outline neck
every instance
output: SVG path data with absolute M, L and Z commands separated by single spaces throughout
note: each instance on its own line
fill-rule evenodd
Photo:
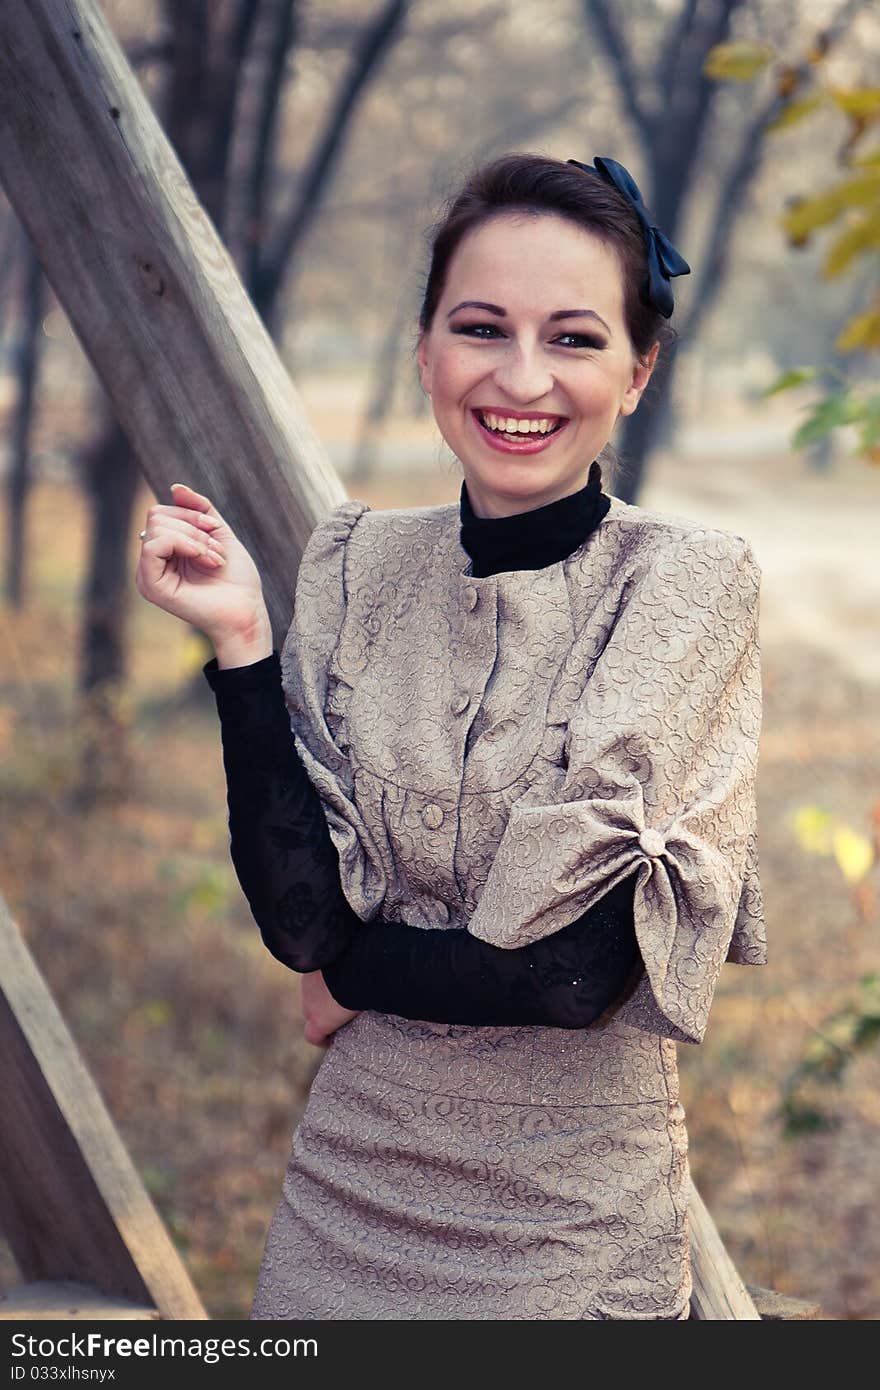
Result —
M 591 464 L 586 484 L 579 491 L 533 510 L 495 518 L 478 517 L 474 512 L 465 482 L 462 483 L 460 499 L 460 543 L 471 559 L 473 577 L 484 577 L 505 571 L 543 568 L 564 559 L 576 550 L 600 523 L 610 507 L 610 497 L 601 490 L 601 468 L 597 460 Z

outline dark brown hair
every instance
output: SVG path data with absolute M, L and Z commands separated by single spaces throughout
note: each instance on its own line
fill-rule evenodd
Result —
M 499 214 L 515 212 L 534 216 L 554 214 L 570 220 L 615 250 L 622 272 L 625 322 L 636 357 L 643 360 L 656 340 L 663 344 L 675 335 L 657 309 L 642 300 L 641 289 L 647 278 L 647 260 L 642 227 L 631 205 L 619 191 L 599 177 L 558 159 L 535 154 L 510 153 L 476 169 L 449 200 L 430 234 L 430 263 L 418 325 L 424 332 L 430 328 L 454 252 L 467 234 Z

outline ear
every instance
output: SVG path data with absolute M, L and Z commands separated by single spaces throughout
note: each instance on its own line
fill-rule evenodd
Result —
M 658 356 L 660 344 L 658 340 L 652 346 L 644 361 L 637 359 L 634 364 L 631 381 L 624 394 L 619 410 L 619 415 L 628 416 L 634 412 L 651 377 Z
M 416 356 L 419 369 L 421 384 L 426 395 L 430 397 L 431 393 L 431 373 L 428 361 L 427 334 L 423 329 L 419 335 Z

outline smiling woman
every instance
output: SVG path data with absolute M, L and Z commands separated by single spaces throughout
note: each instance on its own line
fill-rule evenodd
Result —
M 418 366 L 438 424 L 464 471 L 459 504 L 377 512 L 356 499 L 337 505 L 311 534 L 298 571 L 293 621 L 281 652 L 271 651 L 271 631 L 253 563 L 206 498 L 181 490 L 175 507 L 150 509 L 140 590 L 213 636 L 218 658 L 205 667 L 221 716 L 233 862 L 269 950 L 302 973 L 306 1039 L 327 1046 L 296 1133 L 258 1278 L 252 1317 L 264 1319 L 681 1319 L 688 1316 L 687 1145 L 674 1045 L 702 1041 L 722 962 L 762 963 L 764 946 L 754 799 L 761 693 L 757 630 L 760 573 L 748 542 L 734 534 L 625 504 L 603 492 L 599 457 L 619 417 L 635 410 L 653 371 L 671 304 L 668 278 L 687 266 L 647 220 L 634 184 L 611 159 L 586 167 L 533 155 L 510 155 L 474 172 L 436 229 L 420 324 Z
M 650 378 L 660 345 L 655 341 L 641 358 L 629 337 L 620 254 L 597 234 L 556 213 L 513 212 L 497 213 L 464 236 L 451 260 L 429 325 L 422 330 L 417 353 L 424 390 L 430 395 L 439 429 L 464 468 L 470 500 L 478 516 L 502 516 L 557 500 L 584 486 L 585 466 L 602 451 L 619 417 L 633 412 Z

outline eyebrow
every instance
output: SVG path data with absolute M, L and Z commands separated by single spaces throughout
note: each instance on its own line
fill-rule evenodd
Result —
M 549 321 L 557 321 L 569 318 L 591 318 L 597 320 L 612 337 L 612 331 L 603 318 L 595 311 L 591 309 L 565 309 L 556 311 L 549 315 Z M 448 312 L 447 319 L 460 309 L 471 308 L 481 310 L 502 318 L 507 317 L 506 311 L 501 307 L 487 302 L 472 300 L 467 300 L 461 302 Z

